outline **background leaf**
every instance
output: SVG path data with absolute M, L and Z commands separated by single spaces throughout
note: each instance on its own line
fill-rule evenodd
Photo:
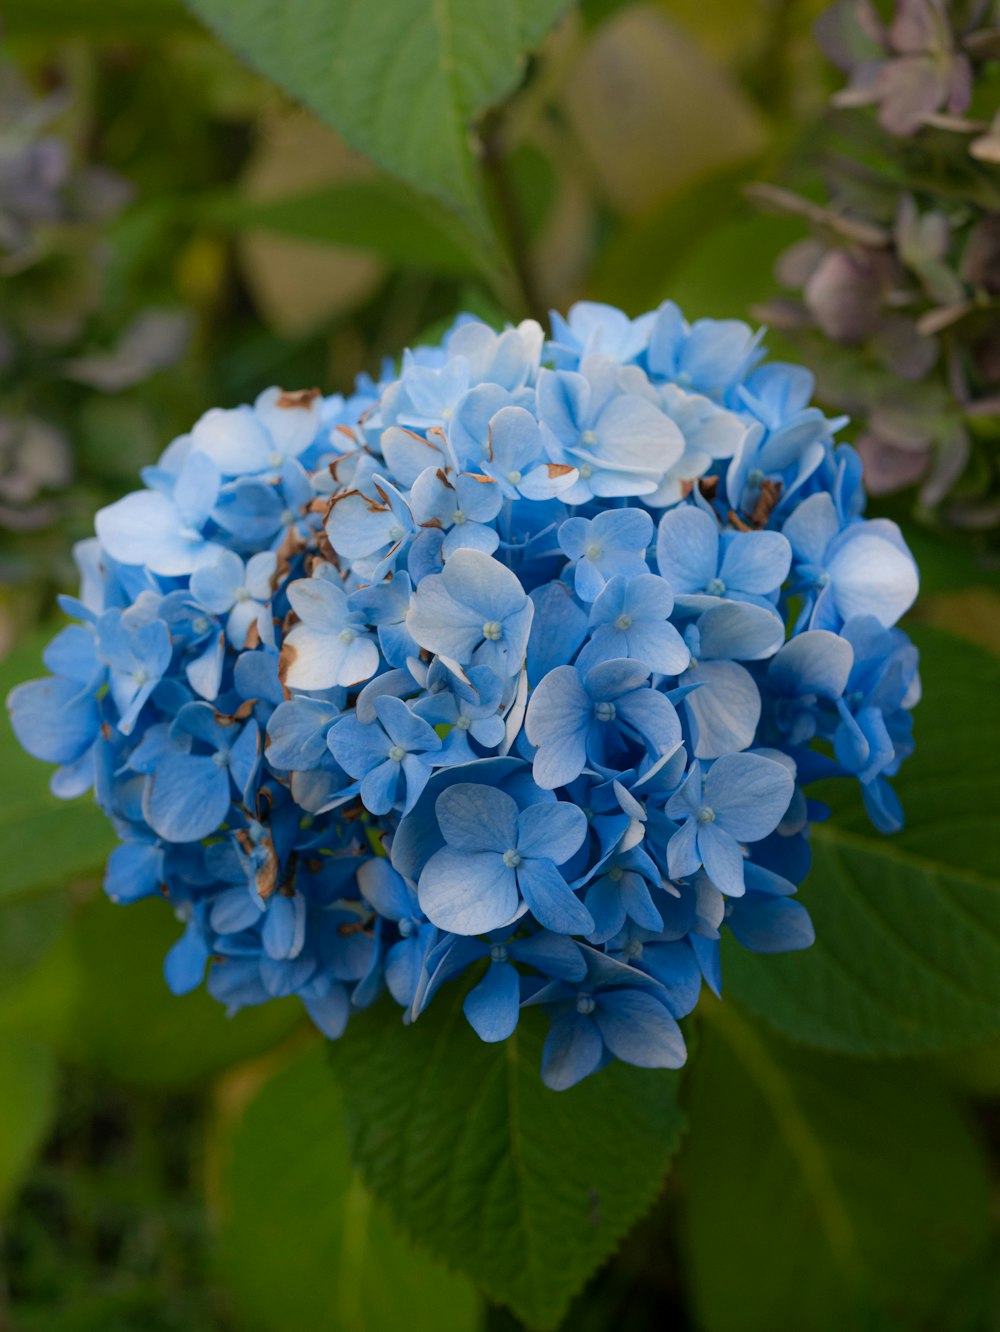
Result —
M 331 1048 L 339 1076 L 354 1155 L 368 1184 L 417 1241 L 460 1269 L 470 1272 L 489 1298 L 508 1305 L 532 1327 L 554 1327 L 572 1296 L 653 1202 L 681 1134 L 684 1119 L 677 1102 L 679 1075 L 615 1064 L 566 1092 L 551 1092 L 541 1082 L 539 1068 L 545 1021 L 539 1011 L 526 1010 L 516 1034 L 503 1044 L 484 1044 L 471 1032 L 461 1011 L 462 989 L 441 992 L 417 1022 L 404 1028 L 397 1010 L 386 1005 L 353 1018 L 347 1034 Z
M 980 1289 L 990 1261 L 990 1192 L 980 1145 L 945 1091 L 916 1068 L 877 1066 L 799 1050 L 763 1038 L 730 1005 L 714 1004 L 692 1076 L 690 1134 L 682 1160 L 692 1292 L 704 1332 L 772 1332 L 776 1328 L 795 1328 L 797 1332 L 840 1332 L 844 1329 L 972 1328 L 986 1326 L 986 1309 L 968 1309 L 966 1291 Z
M 859 800 L 838 790 L 822 791 L 836 805 L 831 823 L 813 829 L 814 861 L 801 898 L 815 919 L 816 945 L 801 953 L 764 957 L 729 946 L 722 964 L 728 992 L 788 1037 L 854 1055 L 914 1054 L 970 1045 L 1000 1033 L 1000 874 L 995 835 L 1000 796 L 1000 714 L 994 704 L 1000 692 L 1000 661 L 986 651 L 941 631 L 917 629 L 924 697 L 916 713 L 916 750 L 894 783 L 905 810 L 907 827 L 894 837 L 883 837 L 871 827 Z
M 0 1009 L 0 1031 L 22 1032 L 51 1042 L 67 1060 L 101 1070 L 126 1086 L 162 1089 L 194 1086 L 225 1068 L 273 1047 L 304 1019 L 301 1006 L 295 998 L 241 1010 L 232 1017 L 203 989 L 178 997 L 169 992 L 163 976 L 164 956 L 182 929 L 165 903 L 154 900 L 124 907 L 114 905 L 102 896 L 81 910 L 23 986 Z
M 499 6 L 487 0 L 383 0 L 375 6 L 360 0 L 286 0 L 279 6 L 267 0 L 191 0 L 191 6 L 234 50 L 337 128 L 351 147 L 369 156 L 378 166 L 462 213 L 483 240 L 490 237 L 470 140 L 470 126 L 476 117 L 512 89 L 523 66 L 525 53 L 537 44 L 566 4 L 566 0 L 514 0 Z
M 215 195 L 194 207 L 200 220 L 231 229 L 258 229 L 297 239 L 375 251 L 397 264 L 415 266 L 434 272 L 464 275 L 476 272 L 480 262 L 473 243 L 458 222 L 428 204 L 424 198 L 390 180 L 377 178 L 344 181 L 305 193 L 272 200 L 253 200 L 237 192 Z
M 53 1056 L 42 1046 L 4 1038 L 0 1042 L 0 1129 L 0 1213 L 4 1210 L 29 1168 L 47 1129 L 55 1104 L 56 1067 Z
M 315 1044 L 265 1083 L 235 1124 L 226 1112 L 226 1086 L 222 1093 L 220 1198 L 222 1218 L 215 1258 L 218 1273 L 227 1281 L 243 1332 L 314 1332 L 320 1327 L 346 1332 L 471 1332 L 480 1325 L 480 1304 L 470 1284 L 411 1249 L 397 1234 L 352 1167 L 347 1150 L 343 1110 L 324 1044 Z M 237 1073 L 227 1090 L 243 1096 L 244 1074 Z

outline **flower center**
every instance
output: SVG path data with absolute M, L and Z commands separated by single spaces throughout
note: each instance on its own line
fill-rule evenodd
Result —
M 586 480 L 590 478 L 593 472 L 593 469 L 590 464 L 585 463 L 579 467 L 579 474 L 582 479 Z
M 354 641 L 356 636 L 354 631 L 348 628 L 346 628 L 339 632 L 338 639 L 345 644 L 349 644 Z
M 585 553 L 587 559 L 592 560 L 596 560 L 600 558 L 602 554 L 602 549 L 600 545 L 594 543 L 587 546 Z
M 626 614 L 622 614 L 614 623 L 614 627 L 619 631 L 624 632 L 631 628 L 633 622 L 632 617 Z
M 522 481 L 522 473 L 518 470 L 515 469 L 507 473 L 507 477 L 506 478 L 511 485 L 517 486 Z
M 280 468 L 284 461 L 283 455 L 279 452 L 275 451 L 269 456 L 269 466 L 273 468 Z
M 467 517 L 463 511 L 459 509 L 456 509 L 453 514 L 453 523 L 456 525 L 462 525 L 466 523 Z
M 395 543 L 401 541 L 404 535 L 403 529 L 399 525 L 394 525 L 387 531 L 387 538 L 390 543 Z
M 594 999 L 591 995 L 585 994 L 579 994 L 576 1003 L 576 1009 L 578 1014 L 585 1016 L 592 1014 L 597 1006 Z
M 137 667 L 132 673 L 132 679 L 135 684 L 140 687 L 147 683 L 149 678 L 148 674 L 145 669 L 141 667 Z
M 236 602 L 244 602 L 250 599 L 250 592 L 244 585 L 235 590 L 234 598 Z
M 719 597 L 723 596 L 726 590 L 726 585 L 721 578 L 715 577 L 705 587 L 706 594 Z
M 226 767 L 229 761 L 230 753 L 228 749 L 221 749 L 212 754 L 212 760 L 218 768 L 222 768 Z
M 408 938 L 415 933 L 417 927 L 416 922 L 409 918 L 398 921 L 398 928 L 400 936 L 404 939 Z
M 495 944 L 491 947 L 490 954 L 491 961 L 495 963 L 502 963 L 508 961 L 508 950 L 506 946 L 502 944 Z
M 456 729 L 463 731 L 468 731 L 470 728 L 472 723 L 470 717 L 461 714 L 456 720 L 454 724 Z
M 706 825 L 715 821 L 715 814 L 714 810 L 706 806 L 701 806 L 696 813 L 696 820 L 701 825 Z
M 613 882 L 619 882 L 623 879 L 624 871 L 621 866 L 613 866 L 608 873 L 608 878 Z
M 614 703 L 607 701 L 601 701 L 596 704 L 595 709 L 595 717 L 602 722 L 610 722 L 614 720 L 616 716 L 616 709 Z
M 398 763 L 402 761 L 406 754 L 406 750 L 401 746 L 397 744 L 391 747 L 388 752 L 388 758 L 393 761 Z
M 504 852 L 502 858 L 504 865 L 509 869 L 517 869 L 522 862 L 522 857 L 516 849 L 512 848 Z
M 623 951 L 626 957 L 632 959 L 637 959 L 641 957 L 643 952 L 643 944 L 637 941 L 633 941 L 628 944 Z
M 597 442 L 597 438 L 596 433 L 592 430 L 584 430 L 579 437 L 579 441 L 582 446 L 589 448 L 593 447 Z
M 493 641 L 499 641 L 502 636 L 502 628 L 501 623 L 495 620 L 484 622 L 482 629 L 483 636 L 486 640 Z
M 819 588 L 824 588 L 830 583 L 831 579 L 829 572 L 823 569 L 817 576 L 815 580 L 815 586 Z
M 204 616 L 199 616 L 192 621 L 192 629 L 195 634 L 199 636 L 208 632 L 211 627 L 211 622 Z

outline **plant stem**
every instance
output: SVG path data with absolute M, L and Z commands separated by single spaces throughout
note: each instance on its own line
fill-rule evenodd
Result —
M 543 323 L 547 316 L 547 308 L 539 290 L 530 259 L 530 242 L 514 183 L 509 172 L 500 110 L 488 115 L 483 124 L 480 143 L 480 160 L 483 177 L 503 233 L 502 237 L 513 267 L 524 308 L 534 318 Z

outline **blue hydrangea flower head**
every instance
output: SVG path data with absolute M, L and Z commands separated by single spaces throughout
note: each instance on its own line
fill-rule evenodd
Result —
M 27 751 L 57 767 L 51 787 L 59 797 L 91 792 L 122 839 L 107 865 L 106 892 L 119 903 L 165 894 L 182 924 L 163 970 L 177 993 L 203 983 L 230 1010 L 295 994 L 319 1030 L 332 1039 L 384 992 L 415 1022 L 448 987 L 464 986 L 463 1013 L 481 1040 L 504 1041 L 532 1008 L 549 1018 L 541 1074 L 550 1088 L 567 1088 L 613 1060 L 676 1069 L 687 1055 L 680 1022 L 696 1008 L 703 985 L 722 992 L 722 936 L 761 954 L 809 947 L 814 929 L 796 891 L 808 868 L 809 783 L 820 775 L 857 783 L 875 826 L 891 832 L 903 819 L 891 782 L 913 748 L 911 713 L 920 696 L 917 653 L 897 623 L 917 595 L 917 567 L 894 523 L 865 517 L 858 458 L 812 401 L 813 378 L 799 367 L 766 362 L 759 336 L 738 320 L 686 321 L 672 302 L 638 318 L 586 301 L 553 321 L 550 341 L 532 320 L 498 331 L 465 316 L 436 345 L 414 348 L 348 397 L 266 389 L 251 406 L 210 410 L 143 475 L 144 487 L 98 512 L 95 538 L 77 547 L 82 593 L 61 603 L 70 620 L 45 651 L 48 678 L 19 685 L 8 699 L 14 731 Z

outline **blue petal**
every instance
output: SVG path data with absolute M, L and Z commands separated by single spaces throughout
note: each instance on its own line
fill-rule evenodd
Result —
M 564 801 L 557 801 L 553 803 L 535 804 L 522 811 L 517 819 L 516 849 L 525 858 L 543 858 L 556 865 L 562 865 L 581 847 L 587 834 L 587 818 L 579 807 Z
M 299 892 L 289 896 L 277 891 L 269 900 L 262 930 L 262 941 L 267 955 L 275 960 L 296 958 L 301 952 L 305 943 L 307 914 L 305 898 Z
M 518 837 L 518 810 L 515 801 L 503 791 L 478 784 L 458 783 L 444 790 L 435 801 L 435 811 L 442 834 L 449 845 L 459 852 L 491 851 L 502 854 L 516 846 Z
M 8 696 L 11 724 L 20 744 L 34 757 L 50 763 L 70 764 L 82 755 L 96 738 L 100 724 L 99 709 L 92 695 L 81 690 L 80 682 L 57 677 L 33 681 L 16 686 Z
M 807 948 L 815 941 L 815 934 L 809 914 L 802 905 L 785 897 L 748 891 L 745 897 L 733 903 L 727 922 L 734 935 L 743 947 L 757 953 L 776 953 Z
M 600 1064 L 603 1053 L 603 1042 L 593 1018 L 571 1012 L 554 1021 L 546 1037 L 542 1057 L 542 1079 L 546 1086 L 555 1091 L 566 1090 L 596 1070 Z
M 517 869 L 517 884 L 534 917 L 540 924 L 556 933 L 587 935 L 594 930 L 594 920 L 583 903 L 574 893 L 551 860 L 525 859 Z
M 412 917 L 415 905 L 411 901 L 410 891 L 405 882 L 384 857 L 376 856 L 364 862 L 357 871 L 358 884 L 365 899 L 384 917 L 397 921 Z
M 667 580 L 675 594 L 703 592 L 716 575 L 718 556 L 719 532 L 718 525 L 711 516 L 693 505 L 684 505 L 667 512 L 660 521 L 657 540 L 657 566 L 661 575 Z
M 143 796 L 143 814 L 151 828 L 167 841 L 178 842 L 198 841 L 214 832 L 227 816 L 230 804 L 230 779 L 226 769 L 217 765 L 213 757 L 166 754 L 147 780 Z
M 463 1012 L 481 1040 L 492 1043 L 507 1039 L 516 1029 L 519 1014 L 520 994 L 519 974 L 509 962 L 492 963 L 482 980 L 467 995 L 463 1004 Z
M 621 989 L 598 995 L 594 1017 L 604 1043 L 616 1057 L 636 1066 L 659 1068 L 680 1068 L 686 1060 L 686 1050 L 680 1029 L 663 1004 L 649 993 L 631 989 Z
M 505 865 L 501 856 L 492 852 L 459 852 L 450 847 L 445 847 L 431 856 L 420 875 L 418 893 L 421 908 L 429 920 L 440 928 L 462 935 L 475 935 L 499 928 L 511 921 L 517 912 L 519 902 L 515 872 Z
M 719 891 L 730 896 L 741 896 L 744 891 L 743 855 L 734 838 L 716 823 L 708 823 L 698 829 L 698 849 L 707 874 Z

